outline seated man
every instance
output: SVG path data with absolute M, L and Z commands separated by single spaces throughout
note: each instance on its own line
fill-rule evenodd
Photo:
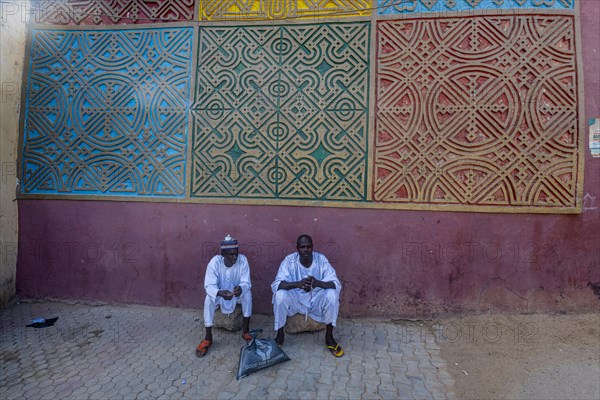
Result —
M 341 286 L 334 269 L 324 255 L 313 251 L 313 242 L 311 237 L 307 235 L 300 235 L 297 239 L 297 252 L 289 255 L 282 261 L 275 279 L 271 286 L 273 293 L 274 315 L 274 328 L 277 332 L 275 340 L 280 346 L 284 341 L 284 328 L 287 317 L 300 313 L 310 317 L 316 321 L 327 324 L 325 339 L 327 347 L 335 357 L 342 357 L 344 353 L 342 349 L 333 338 L 333 328 L 336 324 L 339 308 L 339 297 Z
M 252 304 L 250 271 L 247 259 L 244 255 L 238 253 L 238 241 L 227 235 L 220 246 L 221 254 L 213 257 L 208 264 L 205 275 L 204 285 L 206 292 L 204 307 L 204 321 L 206 333 L 205 338 L 196 349 L 196 356 L 201 357 L 205 356 L 212 343 L 212 329 L 215 311 L 219 306 L 223 314 L 230 314 L 234 311 L 236 304 L 241 303 L 243 316 L 243 323 L 242 336 L 247 342 L 253 339 L 249 332 L 249 324 L 252 311 Z

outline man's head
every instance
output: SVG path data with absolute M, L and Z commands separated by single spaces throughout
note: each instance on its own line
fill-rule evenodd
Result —
M 228 234 L 225 238 L 221 243 L 220 248 L 221 246 L 221 255 L 224 259 L 224 263 L 226 267 L 231 267 L 236 263 L 238 256 L 238 242 Z
M 313 255 L 313 242 L 311 237 L 306 234 L 301 234 L 297 239 L 297 249 L 300 259 L 302 265 L 308 268 L 312 265 Z

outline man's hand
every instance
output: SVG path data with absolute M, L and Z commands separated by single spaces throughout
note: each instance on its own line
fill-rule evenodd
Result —
M 237 297 L 241 296 L 242 292 L 242 288 L 238 285 L 233 288 L 233 294 L 236 298 Z
M 309 277 L 302 279 L 304 280 L 299 281 L 299 288 L 303 289 L 305 292 L 309 292 L 314 286 L 315 279 L 311 276 L 307 276 Z
M 217 292 L 217 296 L 219 296 L 225 299 L 226 300 L 230 300 L 234 297 L 234 293 L 230 291 L 226 290 L 220 290 Z

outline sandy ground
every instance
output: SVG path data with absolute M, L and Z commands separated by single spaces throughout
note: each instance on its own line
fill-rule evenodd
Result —
M 427 323 L 433 331 L 441 348 L 441 355 L 446 360 L 449 372 L 454 378 L 456 395 L 461 399 L 600 399 L 600 313 L 569 315 L 541 315 L 537 314 L 521 315 L 484 315 L 441 319 Z

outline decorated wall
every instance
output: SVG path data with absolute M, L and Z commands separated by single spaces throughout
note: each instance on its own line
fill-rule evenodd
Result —
M 223 235 L 231 233 L 250 256 L 257 311 L 267 313 L 270 307 L 269 285 L 283 256 L 292 251 L 298 234 L 311 233 L 319 249 L 331 258 L 343 282 L 342 310 L 345 315 L 451 313 L 494 309 L 522 311 L 576 309 L 597 306 L 600 293 L 600 222 L 597 204 L 600 164 L 588 149 L 589 122 L 598 112 L 598 42 L 589 28 L 599 24 L 598 7 L 593 1 L 548 0 L 281 1 L 71 1 L 39 3 L 28 44 L 19 168 L 20 243 L 17 289 L 23 296 L 80 298 L 191 307 L 201 305 L 203 272 Z

